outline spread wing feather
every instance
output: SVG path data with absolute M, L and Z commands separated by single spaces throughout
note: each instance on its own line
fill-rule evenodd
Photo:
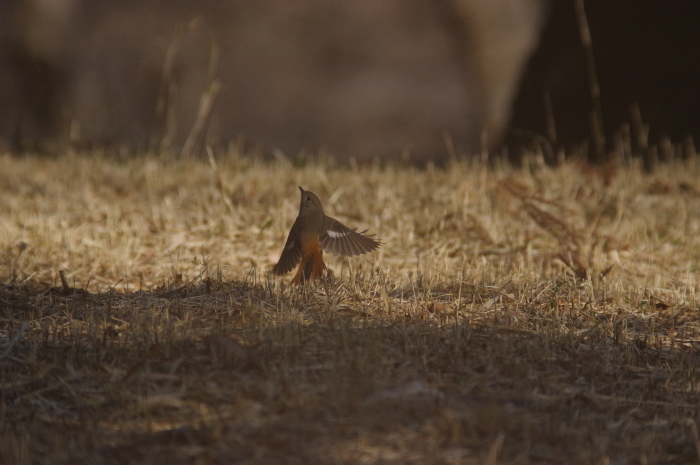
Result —
M 366 235 L 367 230 L 359 232 L 355 229 L 351 229 L 334 219 L 327 216 L 324 219 L 324 230 L 327 231 L 320 236 L 320 243 L 323 250 L 334 255 L 352 256 L 359 255 L 370 252 L 379 248 L 380 242 L 372 238 L 374 235 Z
M 278 275 L 283 275 L 293 270 L 298 265 L 302 258 L 302 253 L 300 241 L 299 227 L 297 222 L 295 222 L 289 234 L 282 254 L 277 264 L 272 269 L 272 273 Z

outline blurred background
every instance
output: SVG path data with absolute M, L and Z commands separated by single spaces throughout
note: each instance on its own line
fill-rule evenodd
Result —
M 391 159 L 441 162 L 455 155 L 505 151 L 513 161 L 532 146 L 546 146 L 550 153 L 584 144 L 591 158 L 601 158 L 622 138 L 641 150 L 666 139 L 687 146 L 700 133 L 700 32 L 700 1 L 623 0 L 585 3 L 594 60 L 590 60 L 581 38 L 580 16 L 575 0 L 479 0 L 403 1 L 255 0 L 0 0 L 0 149 L 57 153 L 55 147 L 116 147 L 133 151 L 161 151 L 199 155 L 208 144 L 219 147 L 233 144 L 268 155 L 278 150 L 293 158 L 300 153 L 327 153 L 341 159 Z M 600 86 L 600 100 L 591 96 L 592 75 Z M 604 139 L 595 135 L 597 124 Z

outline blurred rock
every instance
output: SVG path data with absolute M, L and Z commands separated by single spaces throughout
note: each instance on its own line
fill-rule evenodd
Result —
M 268 153 L 276 147 L 293 157 L 302 149 L 313 153 L 321 149 L 342 158 L 366 159 L 408 156 L 411 160 L 444 160 L 448 153 L 446 142 L 470 153 L 485 144 L 497 145 L 508 117 L 510 100 L 522 66 L 536 40 L 542 3 L 535 0 L 458 0 L 435 2 L 372 1 L 334 2 L 319 0 L 245 2 L 241 1 L 127 0 L 94 2 L 86 0 L 7 0 L 2 4 L 3 30 L 0 40 L 0 104 L 0 138 L 15 148 L 30 148 L 47 140 L 89 144 L 122 145 L 142 149 L 200 152 L 205 143 L 227 143 L 239 137 Z
M 433 2 L 382 1 L 268 0 L 254 2 L 203 0 L 5 0 L 0 3 L 0 147 L 24 151 L 49 146 L 51 142 L 197 154 L 206 146 L 236 142 L 270 155 L 277 148 L 292 158 L 301 152 L 326 152 L 340 159 L 385 158 L 443 162 L 450 156 L 497 150 L 506 142 L 513 160 L 533 145 L 547 145 L 550 154 L 590 140 L 592 107 L 586 63 L 573 1 L 549 2 L 534 0 L 445 0 Z M 628 138 L 642 153 L 646 145 L 671 140 L 700 136 L 700 72 L 696 20 L 700 15 L 700 3 L 686 0 L 670 5 L 651 0 L 585 3 L 600 88 L 604 144 L 589 150 L 594 157 L 605 157 L 621 127 L 629 123 Z

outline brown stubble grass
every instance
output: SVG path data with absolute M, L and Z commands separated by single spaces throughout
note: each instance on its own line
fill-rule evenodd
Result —
M 48 158 L 0 157 L 0 277 L 0 365 L 1 375 L 0 462 L 5 463 L 505 463 L 695 462 L 698 458 L 694 433 L 698 419 L 698 284 L 700 256 L 700 165 L 696 159 L 674 162 L 646 175 L 632 162 L 604 173 L 573 161 L 552 169 L 534 157 L 521 169 L 456 163 L 445 169 L 369 166 L 340 168 L 324 161 L 297 167 L 283 158 L 269 164 L 233 153 L 212 154 L 209 160 L 112 159 L 93 154 Z M 351 260 L 328 257 L 335 279 L 298 289 L 268 277 L 298 209 L 298 184 L 319 194 L 328 213 L 351 225 L 375 232 L 384 244 L 379 252 Z

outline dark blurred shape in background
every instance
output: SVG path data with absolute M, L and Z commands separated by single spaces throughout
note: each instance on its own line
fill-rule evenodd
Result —
M 660 2 L 652 0 L 617 0 L 613 1 L 585 1 L 585 9 L 592 38 L 596 72 L 600 87 L 602 121 L 607 151 L 614 146 L 615 137 L 628 125 L 633 149 L 643 154 L 649 144 L 657 144 L 666 137 L 680 144 L 689 136 L 700 139 L 700 46 L 700 27 L 700 2 L 693 0 L 676 0 L 672 2 Z M 513 103 L 507 142 L 511 148 L 527 147 L 544 137 L 553 147 L 569 149 L 574 145 L 591 138 L 591 102 L 587 67 L 573 1 L 552 1 L 539 45 L 524 72 L 517 96 Z M 554 134 L 548 134 L 547 113 L 552 118 Z M 605 156 L 605 152 L 597 154 L 591 149 L 590 158 Z M 648 129 L 647 140 L 641 133 Z
M 572 1 L 508 0 L 446 0 L 434 2 L 297 0 L 231 1 L 216 0 L 3 0 L 0 4 L 0 148 L 30 150 L 63 143 L 197 154 L 208 144 L 227 144 L 235 140 L 266 153 L 278 148 L 291 157 L 302 151 L 323 150 L 341 159 L 406 158 L 415 161 L 443 161 L 451 154 L 496 150 L 506 141 L 514 154 L 547 136 L 550 144 L 563 147 L 588 139 L 591 104 L 584 58 Z M 699 47 L 690 38 L 700 7 L 690 1 L 682 8 L 655 1 L 586 2 L 602 95 L 603 121 L 607 135 L 619 130 L 634 104 L 653 131 L 679 138 L 698 130 Z M 556 132 L 547 123 L 547 107 L 556 124 Z

